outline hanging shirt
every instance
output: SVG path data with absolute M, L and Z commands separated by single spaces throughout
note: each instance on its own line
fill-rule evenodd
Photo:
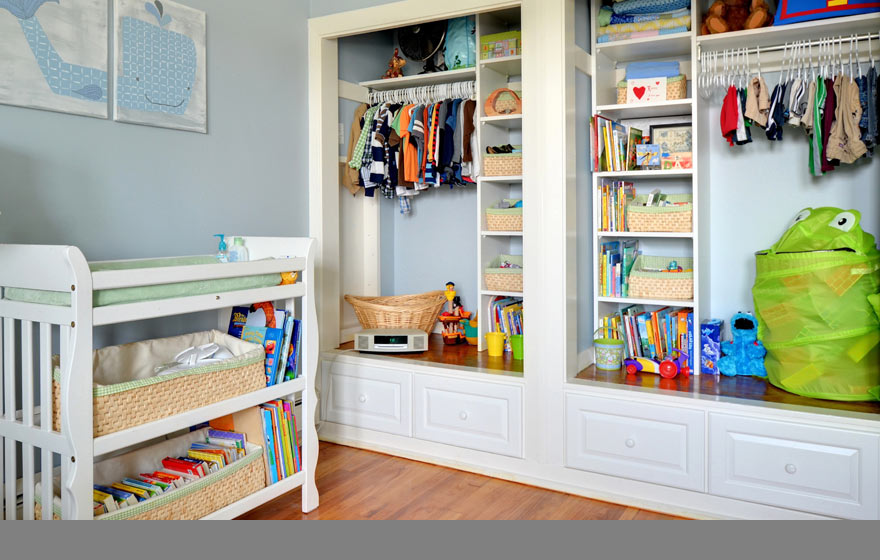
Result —
M 738 125 L 737 95 L 736 90 L 733 86 L 730 86 L 726 95 L 723 101 L 720 116 L 720 121 L 721 133 L 728 142 L 730 146 L 734 146 L 736 142 L 736 136 Z
M 786 88 L 786 84 L 780 84 L 775 87 L 771 96 L 771 105 L 768 118 L 768 122 L 766 130 L 767 139 L 777 141 L 782 140 L 782 126 L 784 122 L 784 114 L 785 110 L 783 100 L 785 96 Z
M 796 78 L 792 84 L 788 107 L 788 117 L 787 124 L 794 126 L 799 126 L 804 109 L 801 105 L 804 100 L 806 91 L 808 86 L 806 80 Z
M 735 90 L 736 96 L 735 102 L 737 113 L 737 119 L 736 142 L 737 145 L 742 145 L 752 142 L 748 129 L 745 125 L 745 119 L 743 113 L 743 103 L 745 92 L 741 90 Z
M 858 124 L 861 118 L 862 111 L 859 98 L 859 87 L 849 76 L 844 76 L 837 79 L 834 86 L 837 101 L 835 118 L 830 135 L 827 152 L 829 159 L 836 159 L 843 163 L 851 164 L 864 155 L 867 151 L 865 145 L 860 138 L 861 134 Z
M 860 126 L 863 129 L 861 138 L 866 145 L 869 155 L 872 155 L 873 149 L 877 142 L 878 130 L 877 112 L 878 108 L 877 90 L 878 82 L 875 68 L 871 67 L 862 79 L 865 90 L 865 100 L 863 113 Z
M 770 106 L 770 99 L 766 84 L 762 77 L 754 77 L 751 81 L 748 90 L 745 115 L 753 122 L 762 127 L 766 127 Z
M 806 95 L 806 106 L 801 119 L 801 125 L 807 134 L 812 134 L 814 121 L 814 109 L 816 94 L 816 80 L 812 80 L 809 85 L 809 89 Z
M 823 172 L 834 170 L 834 163 L 828 160 L 827 155 L 827 147 L 834 118 L 836 103 L 836 98 L 834 90 L 834 81 L 828 77 L 825 81 L 825 89 L 826 93 L 825 102 L 823 110 L 822 129 L 822 137 L 821 168 Z
M 823 133 L 822 123 L 823 119 L 823 112 L 827 94 L 825 87 L 825 82 L 822 77 L 818 77 L 815 83 L 815 98 L 813 102 L 812 113 L 813 134 L 810 139 L 810 158 L 809 163 L 811 175 L 820 176 L 825 173 L 822 169 Z

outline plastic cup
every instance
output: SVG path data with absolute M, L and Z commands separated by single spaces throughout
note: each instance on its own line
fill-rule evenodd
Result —
M 504 333 L 498 332 L 490 332 L 485 335 L 486 337 L 488 348 L 488 355 L 491 357 L 503 357 L 505 337 Z
M 511 335 L 510 339 L 513 356 L 513 359 L 518 360 L 523 360 L 523 335 Z

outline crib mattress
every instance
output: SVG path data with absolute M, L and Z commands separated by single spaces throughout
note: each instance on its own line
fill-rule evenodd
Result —
M 281 283 L 281 274 L 274 273 L 260 275 L 135 287 L 95 291 L 93 295 L 93 306 L 98 307 L 175 298 L 276 286 Z M 176 266 L 211 264 L 217 263 L 213 256 L 192 256 L 108 262 L 88 263 L 92 272 L 115 270 L 130 270 Z M 59 306 L 70 306 L 70 293 L 7 287 L 4 291 L 4 299 L 23 302 Z

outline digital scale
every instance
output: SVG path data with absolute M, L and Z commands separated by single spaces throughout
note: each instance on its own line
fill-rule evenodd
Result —
M 417 329 L 370 329 L 354 334 L 354 349 L 363 352 L 409 353 L 422 352 L 428 350 L 428 333 Z

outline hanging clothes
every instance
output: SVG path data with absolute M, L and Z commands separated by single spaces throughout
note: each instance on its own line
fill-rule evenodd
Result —
M 369 108 L 369 105 L 362 103 L 354 111 L 350 132 L 346 160 L 350 162 L 354 153 L 362 131 L 364 120 L 364 116 Z M 342 174 L 342 182 L 349 192 L 354 195 L 360 190 L 359 184 L 359 168 L 353 168 L 348 164 L 346 164 Z
M 761 76 L 752 78 L 748 89 L 748 93 L 745 116 L 762 128 L 767 126 L 768 115 L 771 107 L 767 86 Z
M 723 101 L 720 117 L 720 123 L 722 135 L 728 142 L 730 146 L 736 145 L 738 124 L 739 120 L 737 94 L 736 89 L 732 86 L 730 86 Z
M 835 92 L 837 100 L 835 119 L 830 134 L 827 152 L 828 158 L 838 160 L 842 163 L 852 164 L 867 152 L 865 145 L 860 138 L 860 132 L 858 124 L 861 118 L 862 111 L 859 99 L 859 87 L 849 76 L 841 76 L 835 83 Z
M 824 175 L 823 166 L 823 113 L 827 95 L 826 88 L 826 82 L 822 77 L 818 77 L 815 83 L 815 97 L 813 101 L 812 119 L 813 133 L 810 139 L 810 157 L 809 164 L 811 175 L 818 176 Z
M 836 97 L 834 89 L 834 81 L 830 78 L 825 78 L 825 85 L 826 94 L 822 122 L 822 137 L 821 168 L 823 172 L 834 170 L 834 163 L 830 161 L 827 156 L 827 148 L 831 130 L 833 124 L 836 105 Z

